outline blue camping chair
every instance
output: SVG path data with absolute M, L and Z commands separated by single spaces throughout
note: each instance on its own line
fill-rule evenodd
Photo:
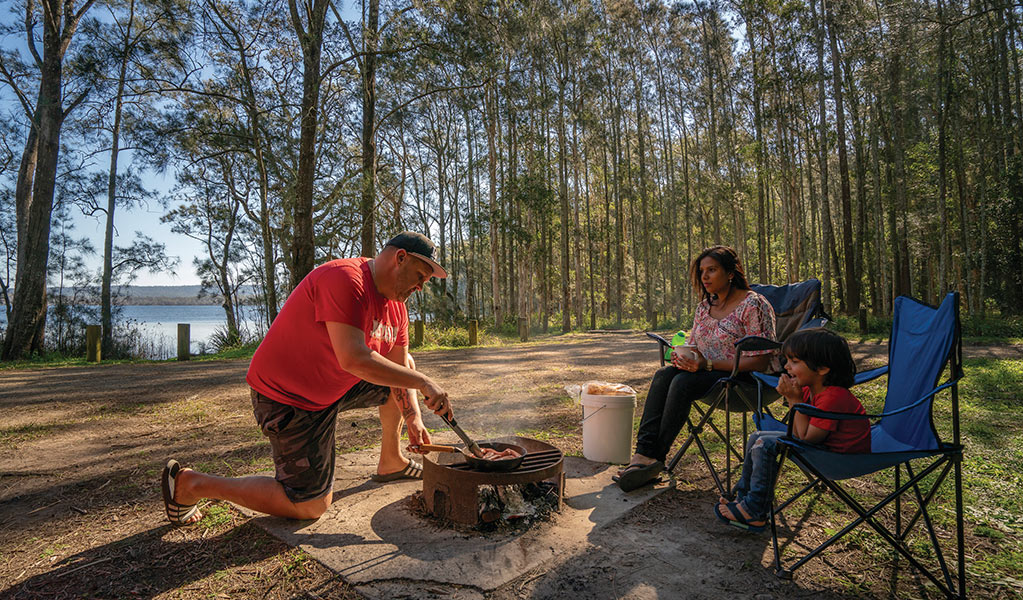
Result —
M 828 317 L 821 303 L 821 282 L 815 278 L 801 282 L 780 286 L 753 284 L 750 288 L 764 296 L 773 307 L 776 318 L 776 341 L 756 336 L 748 336 L 736 342 L 736 357 L 731 374 L 717 381 L 702 399 L 693 403 L 696 421 L 691 414 L 687 424 L 689 435 L 667 464 L 666 469 L 670 476 L 689 447 L 695 445 L 722 495 L 726 495 L 732 486 L 732 458 L 741 466 L 743 459 L 743 446 L 748 436 L 747 413 L 766 413 L 768 405 L 779 397 L 774 388 L 777 384 L 768 386 L 756 378 L 737 372 L 742 353 L 768 349 L 777 349 L 788 336 L 802 328 L 823 326 Z M 725 444 L 724 482 L 712 461 L 701 436 L 707 427 Z M 732 412 L 743 413 L 741 437 L 737 444 L 733 441 L 731 417 Z M 658 340 L 662 367 L 665 347 L 670 344 L 661 337 L 647 334 Z M 724 410 L 724 430 L 713 420 L 717 410 Z M 708 405 L 705 411 L 699 403 Z
M 792 497 L 776 506 L 771 513 L 771 527 L 777 575 L 789 579 L 794 571 L 862 523 L 866 523 L 950 598 L 965 598 L 965 567 L 961 468 L 963 447 L 960 442 L 958 384 L 963 375 L 958 293 L 953 292 L 936 308 L 906 297 L 896 298 L 889 349 L 888 382 L 885 403 L 881 414 L 865 416 L 826 412 L 805 404 L 795 405 L 792 409 L 812 416 L 834 419 L 870 418 L 878 420 L 871 428 L 871 454 L 839 454 L 791 438 L 791 427 L 765 414 L 757 419 L 762 429 L 787 430 L 790 437 L 781 438 L 784 449 L 775 476 L 780 475 L 787 458 L 811 476 L 811 482 Z M 859 517 L 788 567 L 782 565 L 776 520 L 789 505 L 819 483 L 832 491 Z M 942 552 L 935 529 L 927 508 L 939 488 L 954 469 L 958 573 L 955 581 Z M 869 509 L 865 507 L 837 482 L 894 468 L 894 490 Z M 933 424 L 932 407 L 936 394 L 950 388 L 952 443 L 942 442 Z M 939 569 L 925 567 L 913 553 L 906 540 L 916 524 L 922 521 Z M 912 493 L 916 504 L 915 514 L 903 524 L 902 495 Z M 882 509 L 894 502 L 893 529 L 882 522 Z M 950 368 L 949 381 L 936 385 L 947 364 Z M 928 489 L 924 489 L 923 479 L 940 470 Z M 926 460 L 922 468 L 911 465 L 914 460 Z M 903 482 L 902 470 L 909 478 Z

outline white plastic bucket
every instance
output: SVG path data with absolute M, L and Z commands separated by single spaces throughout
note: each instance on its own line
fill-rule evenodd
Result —
M 581 398 L 583 410 L 582 432 L 583 440 L 583 455 L 588 461 L 627 464 L 631 458 L 632 446 L 633 421 L 636 403 L 636 394 L 622 395 L 591 395 L 583 391 Z

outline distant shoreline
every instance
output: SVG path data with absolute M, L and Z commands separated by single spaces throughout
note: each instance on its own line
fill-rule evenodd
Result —
M 199 297 L 201 286 L 197 285 L 184 285 L 180 286 L 133 286 L 113 289 L 114 305 L 127 306 L 152 306 L 156 305 L 177 306 L 222 306 L 223 298 L 218 294 Z M 255 289 L 251 286 L 246 286 L 240 290 L 238 300 L 243 303 L 248 303 L 255 294 Z M 58 296 L 57 289 L 50 288 L 48 298 L 50 305 L 55 304 Z M 95 304 L 97 299 L 91 297 L 84 302 L 80 301 L 75 303 Z M 65 298 L 70 301 L 69 292 L 65 289 Z

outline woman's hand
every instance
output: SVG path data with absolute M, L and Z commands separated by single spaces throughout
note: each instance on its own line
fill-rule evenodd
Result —
M 692 372 L 699 370 L 704 363 L 704 359 L 701 353 L 696 348 L 688 348 L 680 353 L 677 349 L 673 350 L 671 355 L 672 361 L 672 365 L 681 370 Z
M 802 385 L 801 387 L 796 379 L 787 374 L 782 374 L 779 378 L 778 386 L 774 389 L 783 396 L 785 406 L 801 403 L 803 399 Z

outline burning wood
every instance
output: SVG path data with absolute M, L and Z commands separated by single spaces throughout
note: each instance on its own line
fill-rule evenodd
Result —
M 478 490 L 479 508 L 479 516 L 481 521 L 485 523 L 493 523 L 501 517 L 503 506 L 498 491 L 494 485 L 481 485 Z

